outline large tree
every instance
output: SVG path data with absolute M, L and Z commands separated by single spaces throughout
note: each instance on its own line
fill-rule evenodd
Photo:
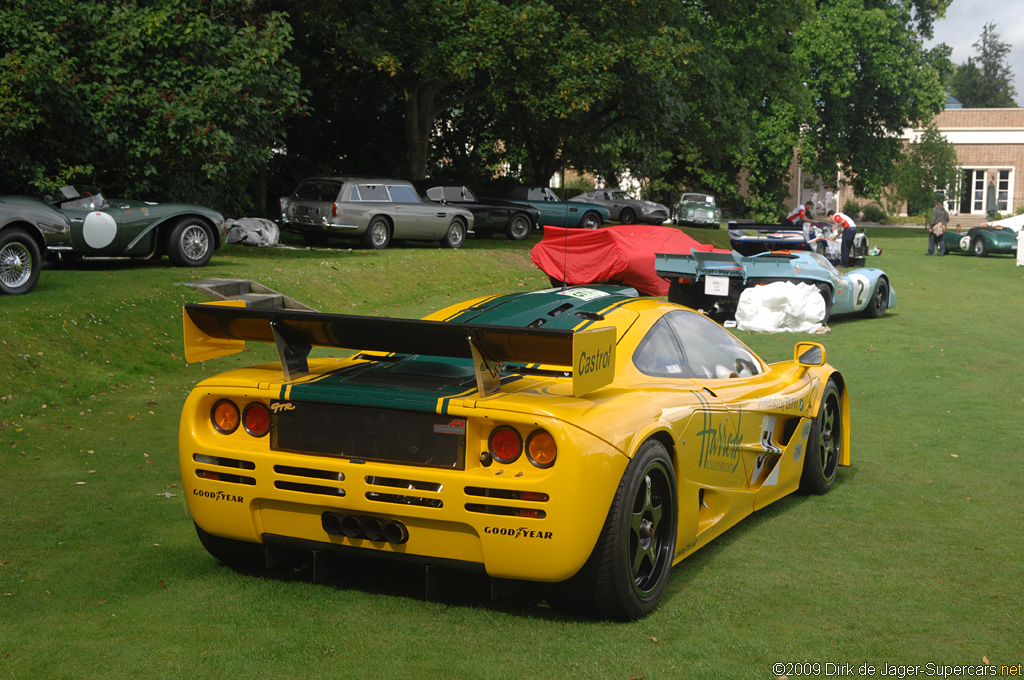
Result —
M 986 23 L 980 39 L 972 45 L 978 54 L 976 58 L 969 57 L 966 62 L 957 67 L 947 84 L 951 93 L 967 108 L 1013 108 L 1017 106 L 1015 101 L 1017 93 L 1013 83 L 1013 71 L 1007 60 L 1012 46 L 1000 40 L 994 23 Z
M 50 0 L 11 0 L 0 8 L 0 128 L 0 192 L 32 192 L 70 181 L 96 183 L 113 192 L 151 199 L 205 202 L 228 212 L 248 209 L 272 149 L 282 143 L 282 120 L 300 106 L 297 71 L 285 58 L 292 36 L 285 14 L 271 11 L 257 0 L 128 0 L 121 2 Z
M 941 108 L 945 99 L 938 70 L 933 63 L 933 56 L 922 47 L 935 16 L 941 16 L 950 0 L 911 3 L 900 0 L 818 0 L 816 13 L 810 16 L 796 36 L 809 67 L 807 81 L 817 114 L 804 131 L 801 159 L 802 166 L 828 178 L 840 169 L 859 195 L 876 196 L 889 181 L 902 148 L 901 132 L 931 119 Z
M 955 190 L 960 169 L 955 146 L 945 138 L 934 123 L 929 123 L 918 138 L 908 143 L 896 166 L 894 181 L 886 190 L 887 208 L 893 215 L 897 211 L 899 202 L 905 202 L 908 215 L 928 214 L 937 197 L 952 197 Z

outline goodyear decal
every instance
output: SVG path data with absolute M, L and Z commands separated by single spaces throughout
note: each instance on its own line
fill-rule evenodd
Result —
M 534 539 L 551 540 L 553 537 L 553 533 L 549 531 L 536 530 L 532 530 L 525 527 L 488 527 L 483 528 L 484 534 L 505 536 L 514 539 Z
M 219 490 L 217 491 L 207 490 L 196 488 L 193 491 L 193 495 L 215 501 L 219 501 L 239 503 L 244 503 L 244 497 L 239 495 L 229 494 Z

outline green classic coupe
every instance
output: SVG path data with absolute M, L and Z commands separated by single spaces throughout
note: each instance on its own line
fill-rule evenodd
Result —
M 198 267 L 207 264 L 213 252 L 225 242 L 225 220 L 221 214 L 211 209 L 196 205 L 172 203 L 154 203 L 129 199 L 108 199 L 95 187 L 79 185 L 62 187 L 55 195 L 45 196 L 43 200 L 62 214 L 70 226 L 70 237 L 65 244 L 49 247 L 49 251 L 74 257 L 81 256 L 126 257 L 142 259 L 156 258 L 166 254 L 175 266 Z
M 1017 234 L 1014 230 L 1004 227 L 981 226 L 972 228 L 965 232 L 958 232 L 946 231 L 945 236 L 945 246 L 947 252 L 973 253 L 975 256 L 984 257 L 990 254 L 999 254 L 1016 255 L 1018 249 Z
M 694 226 L 716 228 L 720 228 L 721 216 L 721 209 L 715 205 L 715 197 L 709 194 L 687 192 L 682 194 L 676 207 L 672 221 L 678 226 Z
M 540 225 L 568 228 L 596 229 L 610 220 L 610 212 L 605 206 L 594 203 L 575 201 L 563 201 L 548 187 L 520 185 L 505 187 L 496 197 L 506 201 L 534 207 L 540 211 Z

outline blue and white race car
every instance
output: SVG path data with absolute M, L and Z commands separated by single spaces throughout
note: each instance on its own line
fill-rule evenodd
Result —
M 691 251 L 691 254 L 656 254 L 656 273 L 670 282 L 668 301 L 703 311 L 712 318 L 732 318 L 740 295 L 745 288 L 781 281 L 812 284 L 820 290 L 825 303 L 824 323 L 833 315 L 858 313 L 871 318 L 878 318 L 897 304 L 896 294 L 886 273 L 878 268 L 858 268 L 841 274 L 822 254 L 805 251 L 771 251 L 747 257 L 735 251 L 731 253 Z

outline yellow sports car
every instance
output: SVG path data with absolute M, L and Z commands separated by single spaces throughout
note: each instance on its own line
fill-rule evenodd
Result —
M 549 603 L 564 610 L 621 620 L 641 618 L 654 609 L 667 582 L 670 567 L 749 514 L 798 489 L 817 494 L 830 490 L 840 465 L 849 465 L 849 407 L 847 386 L 817 343 L 797 342 L 794 359 L 767 365 L 725 329 L 695 311 L 612 286 L 586 286 L 480 298 L 455 305 L 418 321 L 250 308 L 241 303 L 187 304 L 183 310 L 187 361 L 200 361 L 241 351 L 246 341 L 276 343 L 281 362 L 233 370 L 200 382 L 187 398 L 180 423 L 179 447 L 183 484 L 201 542 L 214 557 L 237 566 L 263 565 L 293 551 L 375 554 L 481 570 L 493 577 L 544 582 Z M 312 346 L 359 349 L 350 359 L 310 359 Z

